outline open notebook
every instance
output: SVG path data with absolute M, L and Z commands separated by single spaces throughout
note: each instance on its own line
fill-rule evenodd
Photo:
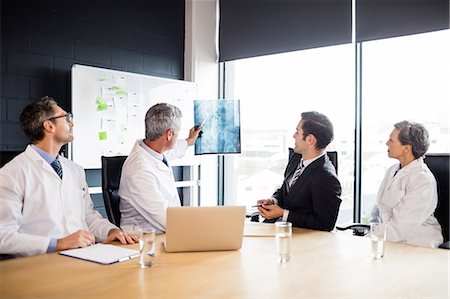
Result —
M 216 206 L 214 207 L 169 207 L 167 210 L 167 222 L 165 238 L 165 251 L 170 252 L 203 251 L 230 250 L 236 250 L 241 248 L 242 244 L 245 215 L 245 206 Z
M 125 248 L 108 244 L 100 244 L 100 243 L 92 246 L 88 246 L 84 248 L 80 248 L 61 251 L 60 254 L 63 255 L 76 258 L 98 263 L 103 264 L 110 264 L 125 261 L 130 259 L 139 257 L 139 251 Z

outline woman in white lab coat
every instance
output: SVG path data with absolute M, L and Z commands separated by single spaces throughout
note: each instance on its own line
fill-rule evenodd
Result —
M 443 241 L 441 227 L 434 215 L 437 204 L 437 186 L 435 178 L 422 159 L 429 147 L 428 132 L 421 124 L 404 121 L 394 124 L 394 128 L 387 143 L 389 157 L 396 159 L 401 163 L 392 166 L 388 169 L 380 187 L 377 197 L 377 203 L 372 212 L 372 217 L 379 217 L 386 225 L 386 240 L 396 242 L 402 242 L 419 246 L 438 247 Z
M 137 229 L 145 231 L 152 228 L 159 232 L 165 232 L 166 226 L 166 213 L 167 207 L 181 205 L 172 170 L 169 166 L 166 157 L 169 161 L 183 156 L 189 146 L 195 143 L 201 128 L 191 128 L 187 140 L 177 140 L 178 134 L 180 130 L 182 113 L 177 107 L 163 103 L 152 106 L 147 112 L 145 120 L 146 130 L 146 138 L 137 142 L 123 165 L 119 189 L 121 218 L 121 227 L 124 231 L 133 232 Z

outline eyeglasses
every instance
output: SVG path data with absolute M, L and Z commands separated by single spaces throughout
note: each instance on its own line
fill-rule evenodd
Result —
M 67 113 L 67 114 L 59 116 L 49 118 L 46 120 L 52 120 L 65 117 L 68 122 L 72 122 L 73 120 L 73 114 L 70 112 Z

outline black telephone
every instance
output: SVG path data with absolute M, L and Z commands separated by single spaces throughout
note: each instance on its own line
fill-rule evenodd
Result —
M 353 235 L 362 236 L 366 235 L 369 231 L 370 230 L 370 226 L 366 224 L 356 223 L 358 224 L 354 224 L 344 227 L 340 227 L 336 226 L 336 229 L 339 230 L 343 231 L 348 229 L 352 229 L 353 231 Z

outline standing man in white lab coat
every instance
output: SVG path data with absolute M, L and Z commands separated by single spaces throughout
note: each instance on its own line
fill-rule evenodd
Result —
M 181 125 L 182 113 L 178 107 L 164 103 L 160 103 L 153 106 L 147 111 L 145 119 L 145 139 L 137 140 L 133 149 L 123 165 L 119 189 L 121 218 L 121 228 L 125 231 L 136 231 L 136 229 L 146 231 L 153 228 L 158 232 L 166 232 L 166 209 L 170 206 L 181 206 L 180 199 L 175 184 L 173 173 L 168 161 L 182 157 L 189 146 L 193 145 L 198 137 L 201 127 L 191 128 L 187 140 L 177 140 Z
M 133 243 L 138 240 L 137 236 L 125 234 L 121 230 L 104 218 L 93 208 L 93 204 L 88 191 L 84 169 L 78 165 L 58 154 L 62 146 L 73 140 L 72 129 L 74 125 L 72 114 L 65 111 L 50 97 L 44 97 L 39 100 L 28 105 L 24 109 L 20 117 L 21 126 L 31 143 L 24 151 L 0 169 L 0 254 L 19 256 L 32 255 L 88 246 L 96 242 L 109 242 L 118 239 L 122 244 Z
M 382 222 L 387 224 L 386 229 L 386 237 L 387 241 L 399 242 L 428 247 L 437 247 L 444 241 L 440 225 L 434 216 L 434 212 L 437 206 L 437 186 L 435 178 L 432 173 L 424 162 L 423 157 L 429 148 L 429 133 L 423 125 L 407 121 L 403 121 L 395 124 L 386 145 L 388 146 L 388 156 L 398 160 L 400 164 L 395 164 L 388 169 L 377 194 L 377 203 L 372 212 L 372 218 L 379 218 Z

